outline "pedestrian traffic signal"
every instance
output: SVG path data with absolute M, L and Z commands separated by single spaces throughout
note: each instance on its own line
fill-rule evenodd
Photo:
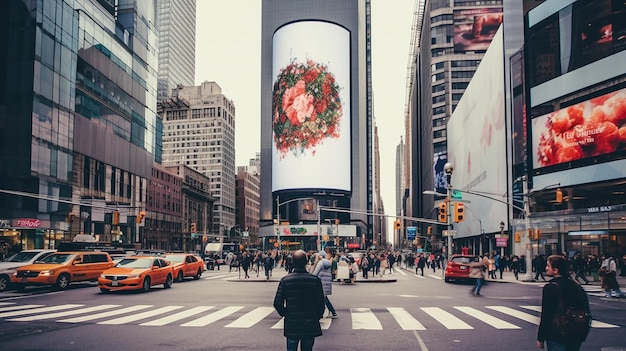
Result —
M 443 223 L 447 223 L 447 203 L 444 202 L 439 205 L 438 216 L 439 222 Z
M 464 221 L 464 203 L 460 202 L 455 202 L 454 205 L 454 221 L 458 223 Z
M 191 223 L 191 233 L 196 233 L 197 227 L 196 228 L 196 223 Z
M 138 214 L 137 219 L 136 217 L 136 222 L 138 223 L 142 223 L 143 220 L 146 215 L 146 212 L 144 211 L 140 211 Z
M 517 243 L 521 242 L 520 232 L 519 234 L 519 232 L 515 232 L 514 235 L 514 242 L 518 242 Z
M 114 210 L 112 216 L 112 224 L 115 225 L 119 225 L 119 220 L 120 214 L 118 210 Z
M 557 204 L 561 204 L 563 200 L 563 194 L 560 188 L 557 188 L 556 193 L 555 192 L 556 199 L 555 199 Z
M 395 220 L 394 223 L 394 229 L 401 229 L 401 222 L 399 220 Z

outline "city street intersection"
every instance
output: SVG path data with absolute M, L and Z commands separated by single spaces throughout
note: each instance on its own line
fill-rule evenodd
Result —
M 30 288 L 22 292 L 8 291 L 0 294 L 0 347 L 4 350 L 96 350 L 126 349 L 165 350 L 284 350 L 285 340 L 282 333 L 282 321 L 271 305 L 279 279 L 287 273 L 278 267 L 269 281 L 253 272 L 250 279 L 244 279 L 241 273 L 223 268 L 219 270 L 205 272 L 199 281 L 188 280 L 174 285 L 172 289 L 153 288 L 149 293 L 125 293 L 101 294 L 93 283 L 77 284 L 64 291 L 54 291 L 49 288 Z M 472 285 L 444 283 L 440 270 L 426 272 L 424 277 L 415 275 L 412 271 L 396 268 L 391 275 L 388 270 L 384 278 L 370 278 L 366 285 L 361 278 L 355 285 L 334 283 L 331 299 L 339 315 L 337 319 L 324 318 L 322 322 L 323 336 L 316 339 L 315 350 L 490 350 L 495 349 L 536 350 L 535 340 L 540 308 L 541 288 L 544 283 L 515 283 L 511 273 L 505 273 L 505 283 L 489 282 L 483 289 L 484 297 L 474 297 L 468 293 Z M 626 299 L 605 298 L 597 285 L 584 286 L 588 292 L 594 320 L 592 330 L 583 350 L 617 349 L 626 347 L 623 335 L 626 322 L 623 312 L 626 307 Z

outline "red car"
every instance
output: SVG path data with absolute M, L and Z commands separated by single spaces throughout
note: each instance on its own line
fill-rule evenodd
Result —
M 444 278 L 445 282 L 455 281 L 462 280 L 473 280 L 469 277 L 470 269 L 470 262 L 479 262 L 479 256 L 474 255 L 470 255 L 454 254 L 448 262 L 445 271 Z

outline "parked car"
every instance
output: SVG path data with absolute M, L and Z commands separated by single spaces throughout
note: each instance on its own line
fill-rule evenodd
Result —
M 82 252 L 59 252 L 53 253 L 42 259 L 32 264 L 20 267 L 15 272 L 10 281 L 20 290 L 29 285 L 52 285 L 57 289 L 62 290 L 67 288 L 72 282 L 87 281 L 91 281 L 95 282 L 103 271 L 113 266 L 113 262 L 108 253 L 96 251 L 86 251 Z
M 134 256 L 124 258 L 113 267 L 104 271 L 98 279 L 98 285 L 102 293 L 108 293 L 113 291 L 132 290 L 141 290 L 145 292 L 149 291 L 152 286 L 163 284 L 164 288 L 170 288 L 173 283 L 174 272 L 173 265 L 167 260 L 161 257 L 149 256 Z
M 470 255 L 454 254 L 448 262 L 445 270 L 444 277 L 445 282 L 465 280 L 469 281 L 473 279 L 469 277 L 470 269 L 470 262 L 478 262 L 479 256 L 474 255 Z
M 15 254 L 4 261 L 0 262 L 0 292 L 4 291 L 10 288 L 11 284 L 11 276 L 15 273 L 17 268 L 26 265 L 31 264 L 38 260 L 42 259 L 56 251 L 57 250 L 34 249 L 36 250 L 25 250 Z
M 180 282 L 186 277 L 192 277 L 196 280 L 200 279 L 201 276 L 205 269 L 204 263 L 202 259 L 196 255 L 183 253 L 168 253 L 163 256 L 166 260 L 170 261 L 174 269 L 174 273 L 175 281 Z

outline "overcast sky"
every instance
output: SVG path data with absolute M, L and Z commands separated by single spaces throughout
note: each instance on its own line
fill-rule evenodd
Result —
M 216 81 L 222 89 L 223 94 L 234 101 L 236 109 L 236 166 L 244 165 L 260 151 L 260 97 L 261 45 L 261 0 L 197 0 L 196 45 L 196 84 L 206 81 Z M 415 0 L 372 0 L 372 62 L 374 113 L 380 136 L 381 188 L 386 214 L 395 215 L 395 152 L 401 136 L 404 136 L 404 117 L 406 90 L 406 79 L 412 20 Z

